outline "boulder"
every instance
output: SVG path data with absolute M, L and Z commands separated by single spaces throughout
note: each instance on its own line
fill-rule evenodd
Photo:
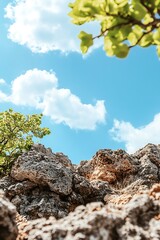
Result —
M 67 166 L 66 161 L 66 156 L 62 155 L 61 157 L 57 156 L 57 154 L 53 154 L 50 149 L 45 149 L 41 144 L 40 146 L 34 145 L 36 146 L 32 147 L 30 151 L 23 154 L 19 157 L 15 163 L 12 168 L 11 175 L 15 180 L 21 181 L 28 180 L 32 182 L 37 184 L 41 184 L 41 186 L 48 187 L 50 188 L 50 190 L 58 194 L 64 195 L 68 195 L 71 193 L 72 189 L 72 179 L 73 175 L 71 169 L 68 167 L 69 165 L 69 159 L 68 162 L 68 166 Z M 64 158 L 64 164 L 62 160 L 62 159 Z

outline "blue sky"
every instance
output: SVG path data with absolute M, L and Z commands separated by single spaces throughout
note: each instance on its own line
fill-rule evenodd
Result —
M 41 142 L 47 146 L 52 148 L 54 152 L 62 152 L 67 155 L 75 163 L 84 160 L 90 159 L 99 149 L 106 148 L 111 148 L 113 149 L 122 148 L 132 153 L 149 142 L 157 144 L 160 143 L 160 70 L 160 62 L 158 58 L 154 47 L 144 49 L 140 48 L 134 48 L 126 59 L 120 59 L 107 57 L 101 46 L 101 41 L 95 43 L 95 46 L 86 57 L 82 56 L 79 50 L 79 42 L 77 35 L 81 28 L 77 27 L 71 24 L 67 12 L 70 10 L 67 8 L 68 0 L 29 0 L 7 1 L 4 0 L 0 2 L 0 51 L 1 55 L 0 66 L 0 96 L 1 112 L 10 108 L 27 114 L 43 112 L 44 116 L 43 125 L 49 127 L 52 131 L 51 135 L 44 138 Z M 82 27 L 82 29 L 95 33 L 99 31 L 96 23 Z

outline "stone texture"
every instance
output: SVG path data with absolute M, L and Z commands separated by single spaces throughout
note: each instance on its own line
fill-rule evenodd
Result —
M 156 182 L 160 181 L 160 145 L 148 144 L 143 148 L 139 150 L 134 154 L 132 156 L 139 162 L 139 166 L 137 178 L 142 178 L 147 182 L 151 184 Z
M 9 202 L 6 198 L 5 196 L 4 198 L 4 194 L 0 189 L 0 240 L 16 240 L 16 238 L 18 234 L 18 229 L 16 223 L 16 209 L 14 205 Z
M 123 188 L 128 186 L 134 182 L 138 180 L 140 184 L 139 186 L 143 184 L 150 185 L 159 181 L 160 181 L 160 145 L 149 144 L 138 151 L 134 154 L 130 155 L 125 152 L 126 151 L 120 150 L 115 151 L 108 149 L 99 150 L 95 155 L 90 161 L 83 161 L 75 168 L 78 173 L 91 181 L 96 179 L 108 182 L 111 185 L 116 188 Z
M 90 182 L 84 177 L 75 172 L 74 168 L 70 160 L 66 156 L 61 153 L 52 153 L 50 149 L 46 149 L 43 145 L 34 145 L 29 152 L 22 154 L 17 160 L 13 166 L 11 173 L 11 177 L 6 177 L 0 180 L 0 188 L 4 190 L 6 195 L 16 207 L 18 212 L 27 219 L 36 219 L 42 217 L 49 218 L 51 215 L 58 219 L 68 215 L 69 212 L 74 210 L 77 206 L 94 201 L 102 201 L 107 193 L 112 195 L 112 191 L 107 183 L 102 181 L 96 181 Z
M 72 179 L 73 175 L 70 169 L 63 166 L 66 166 L 66 157 L 65 155 L 64 165 L 59 159 L 61 158 L 57 158 L 57 155 L 52 153 L 51 151 L 47 150 L 40 145 L 38 149 L 37 145 L 33 147 L 32 147 L 30 151 L 24 154 L 18 158 L 12 169 L 11 174 L 11 175 L 14 179 L 22 181 L 27 179 L 34 183 L 39 184 L 39 182 L 42 186 L 46 186 L 50 188 L 50 190 L 58 194 L 67 195 L 71 194 L 72 188 Z M 68 162 L 69 164 L 69 159 Z
M 83 161 L 78 165 L 72 164 L 68 157 L 61 153 L 52 153 L 51 149 L 47 149 L 42 145 L 38 144 L 33 146 L 30 151 L 21 155 L 14 164 L 10 176 L 0 179 L 0 189 L 4 190 L 6 197 L 17 207 L 17 223 L 19 231 L 18 239 L 29 240 L 36 239 L 49 240 L 68 239 L 79 240 L 83 239 L 94 240 L 134 240 L 160 240 L 160 200 L 160 178 L 160 145 L 149 144 L 135 153 L 131 155 L 122 150 L 113 151 L 109 149 L 99 150 L 91 160 L 87 161 Z M 4 224 L 5 214 L 2 210 L 2 222 Z M 8 225 L 12 224 L 12 220 L 9 219 Z
M 70 240 L 70 239 L 77 240 L 83 240 L 81 239 L 90 240 L 131 240 L 135 239 L 152 240 L 159 240 L 160 234 L 160 216 L 159 218 L 160 210 L 160 190 L 160 185 L 156 184 L 149 193 L 149 191 L 135 196 L 126 204 L 122 206 L 116 206 L 111 203 L 105 206 L 101 203 L 91 203 L 84 206 L 80 206 L 76 208 L 74 212 L 71 213 L 66 217 L 57 221 L 54 217 L 47 219 L 41 219 L 30 221 L 26 224 L 20 226 L 19 230 L 20 232 L 18 240 L 22 240 L 26 239 L 31 240 L 41 239 L 46 240 L 63 240 L 61 239 Z M 27 238 L 23 236 L 26 234 Z

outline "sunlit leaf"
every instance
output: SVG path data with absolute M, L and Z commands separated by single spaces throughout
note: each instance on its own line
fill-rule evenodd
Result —
M 92 34 L 89 34 L 83 31 L 82 30 L 78 36 L 81 40 L 81 47 L 80 45 L 82 53 L 86 53 L 88 51 L 89 47 L 93 45 L 93 41 Z
M 104 38 L 104 49 L 109 56 L 114 56 L 120 57 L 127 56 L 130 48 L 134 46 L 138 45 L 142 47 L 147 47 L 151 45 L 160 45 L 159 37 L 160 19 L 160 0 L 149 0 L 147 1 L 135 0 L 76 0 L 70 4 L 71 11 L 69 14 L 74 24 L 79 24 L 79 25 L 94 21 L 98 22 L 100 25 L 100 31 L 97 36 L 93 36 L 93 34 L 84 33 L 79 35 L 81 42 L 81 49 L 82 53 L 86 53 L 88 51 L 89 47 L 93 45 L 93 39 L 100 38 Z M 118 51 L 116 50 L 118 46 L 123 51 Z

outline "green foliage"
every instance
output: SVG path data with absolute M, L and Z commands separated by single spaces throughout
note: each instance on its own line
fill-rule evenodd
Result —
M 26 116 L 20 113 L 16 112 L 15 113 L 12 109 L 8 109 L 10 110 L 4 112 L 0 112 L 0 174 L 1 176 L 5 175 L 10 172 L 11 167 L 14 161 L 23 151 L 28 150 L 29 150 L 31 146 L 33 143 L 33 137 L 38 138 L 42 138 L 46 135 L 50 133 L 50 130 L 47 128 L 41 128 L 40 126 L 41 124 L 42 114 L 26 115 Z
M 92 34 L 87 34 L 87 33 L 83 31 L 82 30 L 78 36 L 81 40 L 81 47 L 80 45 L 82 53 L 86 53 L 87 52 L 89 47 L 93 45 L 93 43 Z
M 79 25 L 85 24 L 86 22 L 97 21 L 100 23 L 100 27 L 101 29 L 99 35 L 95 36 L 91 34 L 86 33 L 82 31 L 79 35 L 79 37 L 81 40 L 81 50 L 84 54 L 88 51 L 89 47 L 93 45 L 94 39 L 99 38 L 104 38 L 104 49 L 109 56 L 116 56 L 120 58 L 125 58 L 128 54 L 131 48 L 138 45 L 142 47 L 147 47 L 151 45 L 157 45 L 157 53 L 160 58 L 160 0 L 96 0 L 74 0 L 75 2 L 68 5 L 72 9 L 69 15 L 72 19 L 72 23 Z

